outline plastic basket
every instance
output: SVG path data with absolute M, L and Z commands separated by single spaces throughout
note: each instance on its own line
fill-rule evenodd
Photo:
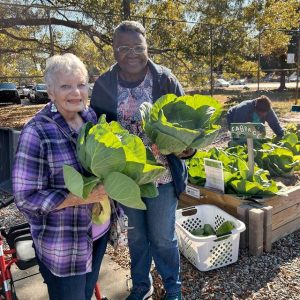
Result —
M 219 268 L 233 263 L 237 261 L 238 256 L 240 233 L 245 230 L 245 224 L 214 205 L 200 205 L 176 210 L 176 231 L 178 238 L 179 248 L 181 252 L 195 267 L 201 271 L 207 271 Z M 215 230 L 225 221 L 233 221 L 236 228 L 232 230 L 231 234 L 220 237 L 213 235 L 206 237 L 198 237 L 191 234 L 190 232 L 195 229 L 203 227 L 206 224 L 210 224 Z

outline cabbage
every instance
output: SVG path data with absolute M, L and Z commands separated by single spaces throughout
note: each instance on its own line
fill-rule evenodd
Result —
M 217 136 L 220 126 L 214 124 L 219 118 L 222 111 L 220 103 L 215 99 L 209 96 L 198 95 L 190 96 L 187 95 L 178 97 L 173 94 L 168 94 L 159 98 L 153 105 L 147 102 L 143 103 L 140 107 L 143 123 L 143 129 L 152 142 L 157 145 L 161 153 L 165 155 L 172 153 L 178 154 L 189 148 L 198 149 L 211 144 Z
M 141 198 L 144 197 L 152 198 L 158 196 L 158 191 L 154 183 L 165 171 L 163 167 L 151 161 L 147 155 L 145 146 L 140 138 L 131 134 L 118 123 L 114 121 L 110 123 L 106 122 L 105 114 L 99 120 L 98 124 L 94 125 L 90 122 L 84 124 L 80 132 L 77 143 L 77 155 L 82 166 L 92 175 L 88 177 L 84 176 L 71 166 L 64 165 L 63 170 L 65 183 L 69 191 L 81 198 L 87 198 L 92 189 L 99 183 L 103 183 L 105 190 L 109 197 L 128 207 L 139 209 L 146 209 L 145 205 Z

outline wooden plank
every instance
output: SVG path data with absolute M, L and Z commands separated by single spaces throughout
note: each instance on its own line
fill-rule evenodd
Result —
M 298 203 L 292 206 L 273 215 L 272 224 L 272 230 L 275 230 L 288 223 L 300 217 L 300 203 Z
M 204 204 L 207 204 L 202 201 L 204 201 L 203 197 L 199 199 L 188 195 L 186 193 L 182 193 L 179 198 L 178 208 L 183 208 L 193 206 Z
M 265 202 L 263 203 L 267 206 L 272 206 L 273 208 L 273 214 L 275 214 L 298 203 L 300 203 L 300 186 L 296 186 L 289 189 L 288 196 L 280 196 L 278 195 L 273 197 L 267 198 Z
M 260 204 L 268 206 L 273 206 L 273 213 L 275 214 L 279 212 L 300 202 L 300 185 L 298 186 L 292 187 L 289 189 L 288 196 L 266 196 L 265 201 Z M 240 203 L 244 201 L 234 195 L 218 193 L 218 192 L 202 187 L 197 186 L 189 183 L 189 185 L 200 189 L 201 194 L 204 195 L 210 199 L 212 198 L 221 203 L 227 203 L 233 206 L 239 206 L 239 202 Z
M 249 210 L 253 208 L 252 207 L 246 204 L 240 205 L 242 206 L 237 207 L 237 218 L 243 222 L 245 223 L 246 229 L 245 231 L 241 233 L 240 238 L 240 242 L 239 246 L 243 249 L 248 247 L 249 241 Z
M 249 252 L 251 255 L 258 256 L 262 255 L 264 247 L 263 246 L 264 241 L 263 237 L 264 211 L 261 209 L 253 208 L 249 210 Z
M 272 206 L 266 206 L 268 207 L 263 207 L 262 209 L 264 212 L 264 225 L 263 229 L 264 233 L 263 232 L 264 244 L 264 251 L 269 252 L 271 251 L 272 247 L 272 218 L 273 210 Z
M 221 201 L 221 197 L 213 197 L 210 195 L 208 196 L 206 192 L 200 199 L 195 198 L 190 196 L 185 193 L 181 193 L 180 199 L 178 207 L 181 208 L 198 205 L 203 204 L 208 204 L 215 205 L 221 209 L 234 216 L 237 217 L 237 207 L 241 204 L 239 201 L 239 205 L 232 205 L 232 203 L 227 203 L 226 201 L 222 200 Z
M 300 229 L 300 218 L 298 218 L 272 231 L 272 243 L 289 234 L 292 233 L 297 230 Z
M 189 185 L 196 188 L 199 188 L 201 196 L 201 199 L 196 199 L 196 201 L 189 200 L 184 197 L 184 201 L 186 204 L 195 203 L 208 204 L 212 204 L 217 206 L 233 216 L 237 217 L 237 207 L 238 207 L 243 204 L 250 202 L 248 201 L 242 200 L 232 195 L 226 194 L 221 193 L 216 191 L 190 184 Z

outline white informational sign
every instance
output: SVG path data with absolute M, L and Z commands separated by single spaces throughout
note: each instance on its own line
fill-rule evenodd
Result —
M 291 64 L 295 63 L 295 54 L 293 53 L 288 53 L 287 56 L 287 63 L 290 64 Z
M 221 161 L 210 159 L 204 158 L 204 164 L 206 176 L 206 182 L 205 187 L 220 191 L 224 194 L 224 181 L 223 166 Z
M 190 196 L 195 198 L 200 199 L 200 192 L 199 188 L 196 188 L 189 185 L 187 185 L 186 188 L 186 194 Z

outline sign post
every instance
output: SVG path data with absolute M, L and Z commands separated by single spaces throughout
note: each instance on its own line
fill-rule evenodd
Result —
M 247 139 L 248 157 L 248 167 L 250 172 L 250 176 L 253 176 L 254 172 L 254 158 L 253 143 L 253 139 L 261 139 L 265 137 L 266 133 L 264 124 L 260 123 L 231 123 L 230 128 L 231 134 L 233 139 Z

